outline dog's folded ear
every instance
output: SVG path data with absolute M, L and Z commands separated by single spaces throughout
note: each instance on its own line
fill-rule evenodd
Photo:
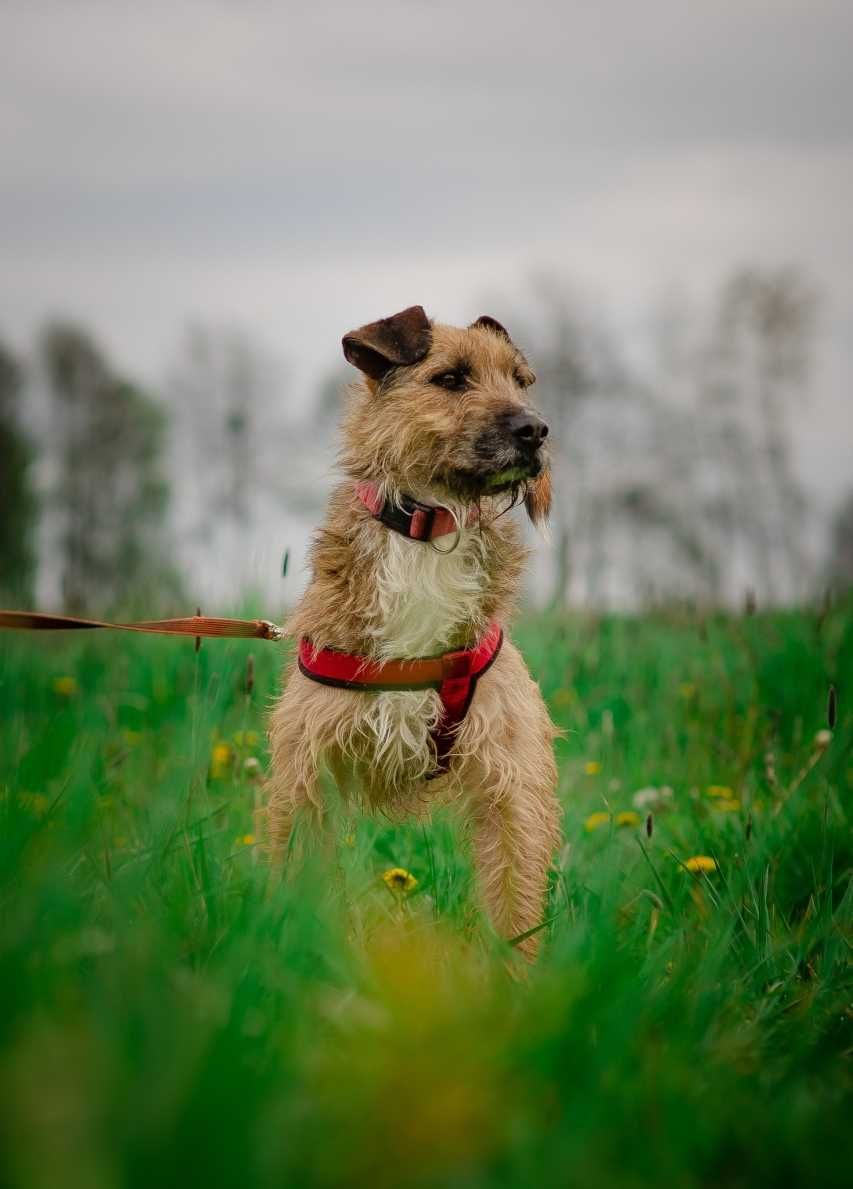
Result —
M 482 315 L 469 325 L 468 329 L 480 328 L 489 330 L 503 338 L 515 350 L 519 365 L 519 375 L 524 386 L 528 387 L 534 383 L 536 379 L 535 374 L 530 367 L 524 354 L 515 344 L 505 327 L 496 319 L 489 315 Z
M 496 319 L 489 315 L 482 315 L 469 325 L 468 329 L 482 328 L 491 330 L 504 338 L 509 342 L 512 343 L 511 337 L 503 325 Z
M 538 525 L 546 521 L 550 513 L 552 497 L 551 469 L 545 469 L 536 479 L 528 483 L 524 499 L 525 507 L 532 523 Z
M 379 381 L 392 367 L 411 365 L 423 359 L 430 350 L 432 336 L 431 325 L 422 307 L 417 304 L 387 318 L 377 320 L 347 334 L 342 339 L 343 352 L 346 359 L 371 379 Z

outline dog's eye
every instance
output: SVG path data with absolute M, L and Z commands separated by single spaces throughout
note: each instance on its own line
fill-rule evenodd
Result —
M 432 383 L 451 391 L 460 391 L 465 387 L 467 379 L 467 374 L 464 370 L 456 369 L 441 373 L 433 377 L 431 381 Z
M 516 371 L 513 376 L 514 381 L 516 385 L 523 389 L 528 387 L 529 385 L 527 378 L 520 372 Z

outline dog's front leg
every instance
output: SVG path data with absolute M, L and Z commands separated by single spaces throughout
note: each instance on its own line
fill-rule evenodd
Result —
M 298 818 L 304 822 L 313 835 L 325 837 L 327 833 L 324 810 L 319 798 L 319 786 L 316 780 L 307 783 L 299 780 L 294 771 L 285 767 L 276 771 L 267 784 L 267 802 L 262 812 L 261 833 L 265 840 L 267 850 L 273 864 L 280 867 L 286 860 L 293 830 Z
M 270 735 L 272 762 L 265 788 L 266 802 L 262 812 L 261 830 L 272 862 L 279 867 L 286 861 L 292 833 L 297 819 L 302 819 L 314 835 L 327 835 L 325 807 L 320 786 L 316 751 L 310 746 L 308 733 L 297 714 L 293 713 L 293 703 L 286 705 L 283 698 L 273 717 Z
M 525 747 L 518 749 L 508 765 L 509 752 L 493 757 L 497 764 L 490 764 L 488 755 L 484 756 L 481 771 L 482 782 L 472 803 L 474 859 L 481 895 L 496 931 L 508 939 L 518 937 L 542 923 L 549 866 L 560 835 L 560 808 L 555 794 L 556 776 L 549 742 L 532 748 L 528 739 Z M 532 962 L 538 950 L 539 935 L 535 934 L 517 944 L 519 949 Z

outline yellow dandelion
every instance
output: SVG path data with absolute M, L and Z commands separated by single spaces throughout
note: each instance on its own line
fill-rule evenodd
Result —
M 75 696 L 79 691 L 79 687 L 75 678 L 69 675 L 65 675 L 54 678 L 53 683 L 53 690 L 58 696 L 69 698 Z
M 735 799 L 735 795 L 729 786 L 710 785 L 706 790 L 707 796 L 718 799 L 730 800 Z
M 218 779 L 228 775 L 230 769 L 232 754 L 230 746 L 227 743 L 221 742 L 214 745 L 211 755 L 211 774 L 213 778 Z
M 601 762 L 591 760 L 586 762 L 584 765 L 584 771 L 586 775 L 592 776 L 601 772 Z
M 593 831 L 609 823 L 610 819 L 609 813 L 603 811 L 599 811 L 591 814 L 585 819 L 584 826 L 587 831 Z
M 395 867 L 385 871 L 382 877 L 383 881 L 391 892 L 397 894 L 407 894 L 413 890 L 417 885 L 418 881 L 410 872 L 405 869 L 399 867 Z
M 701 855 L 689 857 L 683 864 L 688 871 L 695 873 L 711 873 L 717 870 L 718 866 L 715 860 L 712 857 Z
M 236 746 L 239 747 L 253 748 L 259 743 L 259 734 L 255 731 L 250 730 L 246 731 L 239 731 L 234 734 L 233 739 Z
M 713 808 L 721 812 L 736 812 L 740 810 L 741 806 L 741 802 L 736 798 L 725 798 L 716 800 Z
M 235 841 L 238 845 L 247 846 L 251 846 L 255 844 L 256 840 L 255 835 L 251 833 L 248 833 L 238 837 Z
M 620 811 L 615 816 L 615 824 L 619 827 L 635 827 L 640 825 L 640 818 L 639 814 L 633 811 Z

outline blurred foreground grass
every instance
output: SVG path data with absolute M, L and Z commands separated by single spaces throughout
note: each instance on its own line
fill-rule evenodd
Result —
M 277 645 L 206 642 L 197 656 L 189 643 L 105 635 L 72 638 L 0 637 L 0 1187 L 362 1185 L 473 1186 L 846 1184 L 851 1169 L 851 843 L 853 616 L 849 607 L 828 614 L 782 613 L 747 618 L 527 619 L 515 633 L 566 735 L 559 745 L 566 846 L 555 862 L 543 957 L 527 979 L 507 975 L 518 962 L 487 930 L 477 908 L 463 834 L 444 812 L 428 826 L 397 826 L 339 809 L 337 858 L 308 858 L 293 878 L 268 897 L 251 820 L 264 755 L 263 712 L 275 691 L 281 654 Z M 839 687 L 839 721 L 830 741 L 823 735 L 829 683 Z M 389 889 L 381 875 L 397 866 L 418 881 L 408 894 Z M 692 875 L 683 864 L 700 855 L 718 869 Z M 255 653 L 255 690 L 244 692 L 248 653 Z

